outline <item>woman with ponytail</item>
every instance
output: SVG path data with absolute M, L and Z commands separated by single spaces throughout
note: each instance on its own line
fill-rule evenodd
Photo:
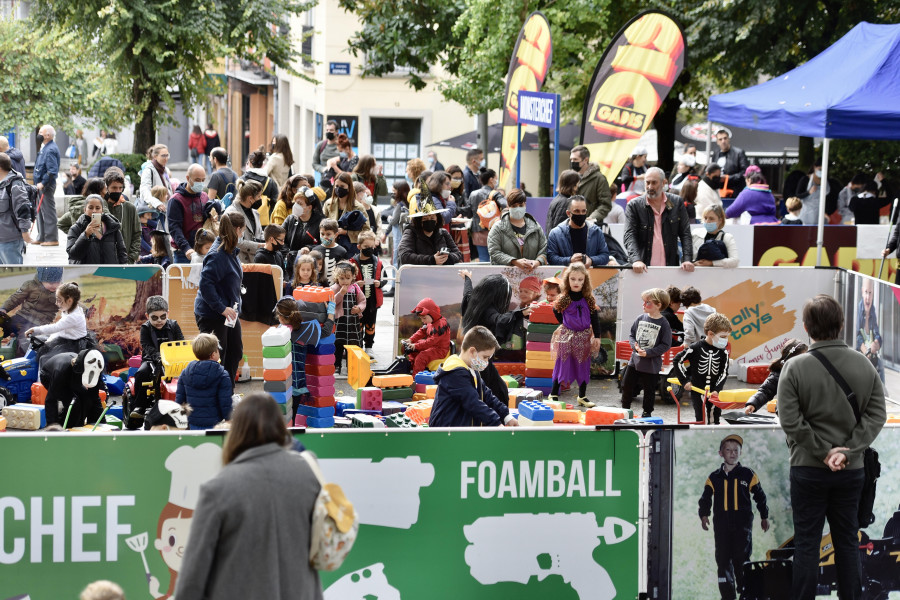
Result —
M 221 353 L 221 363 L 229 374 L 233 386 L 243 351 L 241 335 L 241 324 L 238 318 L 242 292 L 242 269 L 238 256 L 238 245 L 247 223 L 242 214 L 233 212 L 224 214 L 219 225 L 219 236 L 204 261 L 200 276 L 200 283 L 194 305 L 196 322 L 200 332 L 215 334 L 222 348 Z

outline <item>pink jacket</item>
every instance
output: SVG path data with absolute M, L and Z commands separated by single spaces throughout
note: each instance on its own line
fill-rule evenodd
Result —
M 336 283 L 331 286 L 331 290 L 334 292 L 335 312 L 334 318 L 336 320 L 344 315 L 343 305 L 344 293 L 340 292 L 341 286 Z M 364 293 L 357 284 L 353 283 L 350 287 L 355 288 L 357 299 L 357 305 L 361 311 L 365 309 L 366 305 L 366 301 Z

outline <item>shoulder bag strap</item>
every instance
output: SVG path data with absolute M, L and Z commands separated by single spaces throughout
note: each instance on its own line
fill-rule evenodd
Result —
M 858 403 L 854 393 L 842 375 L 836 369 L 830 361 L 818 350 L 810 350 L 809 353 L 817 358 L 842 389 L 853 410 L 857 423 L 861 421 L 861 415 Z
M 325 480 L 321 472 L 316 460 L 314 459 L 309 451 L 304 451 L 299 454 L 307 463 L 323 488 L 325 484 Z

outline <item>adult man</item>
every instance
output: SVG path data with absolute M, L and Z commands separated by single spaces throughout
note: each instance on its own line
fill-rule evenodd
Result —
M 317 144 L 313 159 L 313 169 L 323 175 L 328 169 L 327 162 L 332 158 L 340 156 L 336 140 L 338 123 L 333 120 L 329 120 L 325 126 L 325 138 Z
M 584 197 L 587 203 L 588 218 L 594 219 L 597 223 L 602 223 L 612 207 L 611 193 L 607 179 L 600 171 L 598 164 L 590 162 L 590 152 L 586 146 L 580 145 L 573 148 L 570 153 L 570 169 L 581 174 L 581 179 L 578 185 L 579 194 Z
M 682 247 L 681 268 L 686 271 L 694 271 L 692 240 L 686 209 L 679 196 L 662 191 L 666 183 L 664 172 L 659 167 L 651 167 L 645 175 L 646 193 L 630 201 L 626 207 L 626 224 L 624 238 L 626 251 L 636 273 L 644 273 L 649 266 L 679 266 L 678 243 L 680 239 Z
M 426 164 L 429 170 L 433 172 L 444 171 L 445 169 L 443 164 L 439 161 L 435 152 L 433 151 L 429 151 L 426 156 Z
M 54 198 L 60 163 L 60 153 L 57 145 L 54 140 L 56 133 L 54 128 L 49 125 L 43 125 L 39 131 L 39 135 L 43 140 L 43 145 L 36 160 L 33 173 L 33 180 L 42 197 L 36 220 L 38 227 L 38 240 L 31 242 L 47 246 L 59 246 L 58 237 L 56 203 Z
M 23 154 L 18 148 L 10 147 L 8 139 L 4 136 L 0 136 L 0 152 L 6 153 L 9 157 L 12 164 L 12 170 L 16 171 L 24 177 L 25 173 L 25 166 Z
M 695 201 L 695 207 L 697 218 L 702 220 L 703 211 L 710 206 L 716 204 L 722 205 L 722 201 L 717 190 L 720 186 L 722 169 L 717 163 L 710 163 L 706 168 L 704 177 L 699 181 Z
M 778 384 L 778 403 L 780 422 L 790 449 L 791 502 L 794 526 L 794 543 L 792 600 L 813 600 L 816 596 L 823 526 L 827 514 L 834 550 L 839 598 L 861 598 L 861 591 L 857 511 L 864 479 L 863 452 L 876 438 L 887 419 L 883 387 L 876 371 L 867 358 L 849 347 L 840 339 L 844 322 L 844 310 L 834 298 L 821 294 L 805 302 L 802 314 L 803 324 L 812 342 L 808 353 L 797 356 L 785 363 Z M 856 410 L 851 404 L 840 383 L 841 378 L 855 396 Z M 834 374 L 826 366 L 829 362 Z
M 732 146 L 729 133 L 725 129 L 721 129 L 716 132 L 716 140 L 718 148 L 713 150 L 711 163 L 716 163 L 722 168 L 723 174 L 729 176 L 728 187 L 733 190 L 735 195 L 744 187 L 744 173 L 749 165 L 748 160 L 743 150 L 737 147 Z
M 104 180 L 107 186 L 107 192 L 105 197 L 109 211 L 120 223 L 127 257 L 127 264 L 135 264 L 140 256 L 141 240 L 141 226 L 136 207 L 124 194 L 125 186 L 125 176 L 122 170 L 116 167 L 111 167 L 104 173 Z
M 227 166 L 228 160 L 228 153 L 223 147 L 217 147 L 210 150 L 209 157 L 213 172 L 210 178 L 207 193 L 208 197 L 212 200 L 219 198 L 223 198 L 228 193 L 236 194 L 236 183 L 238 178 L 236 173 Z
M 483 151 L 477 148 L 468 151 L 466 157 L 466 166 L 463 170 L 465 194 L 467 198 L 474 192 L 481 188 L 481 183 L 478 176 L 484 155 Z
M 204 207 L 210 201 L 204 190 L 206 178 L 206 172 L 202 165 L 194 163 L 188 168 L 185 182 L 179 185 L 175 192 L 168 202 L 167 215 L 168 230 L 176 246 L 175 257 L 175 263 L 188 263 L 194 253 L 193 247 L 196 231 L 200 229 L 206 217 Z
M 586 200 L 583 196 L 575 195 L 570 198 L 569 208 L 567 212 L 568 220 L 555 227 L 550 233 L 547 248 L 548 262 L 552 265 L 568 265 L 573 262 L 582 262 L 588 267 L 595 267 L 606 266 L 609 261 L 609 254 L 604 234 L 598 225 L 587 222 L 588 213 Z
M 7 154 L 0 152 L 0 203 L 9 208 L 0 214 L 0 264 L 22 264 L 25 244 L 31 241 L 29 233 L 32 224 L 30 202 L 24 180 L 21 174 L 13 170 L 12 162 Z

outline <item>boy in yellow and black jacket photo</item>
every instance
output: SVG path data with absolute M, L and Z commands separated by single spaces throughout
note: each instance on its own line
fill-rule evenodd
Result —
M 709 515 L 712 510 L 719 591 L 723 600 L 734 600 L 736 596 L 736 585 L 738 591 L 742 589 L 743 564 L 751 558 L 753 515 L 751 499 L 755 502 L 761 519 L 761 527 L 764 532 L 769 529 L 768 512 L 765 493 L 755 471 L 738 463 L 744 442 L 741 436 L 733 434 L 725 437 L 720 443 L 719 454 L 724 460 L 722 466 L 708 476 L 699 503 L 699 515 L 703 530 L 709 530 Z

